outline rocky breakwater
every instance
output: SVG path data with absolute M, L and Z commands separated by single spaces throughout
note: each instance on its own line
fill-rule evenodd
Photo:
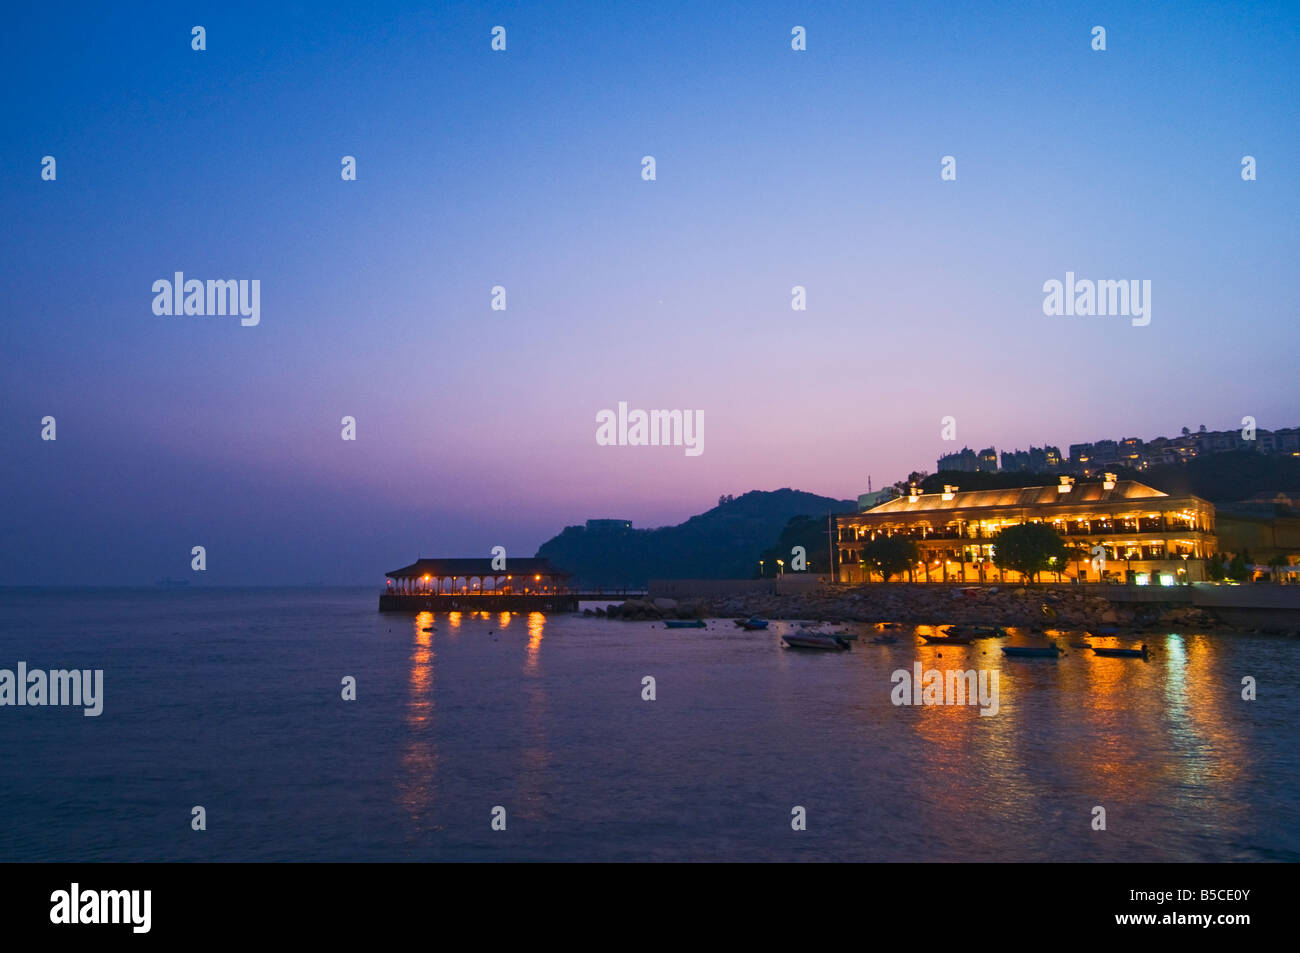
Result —
M 964 589 L 940 586 L 874 584 L 867 586 L 824 586 L 799 594 L 747 594 L 723 596 L 690 604 L 661 600 L 624 603 L 621 612 L 610 606 L 609 616 L 617 618 L 652 618 L 749 617 L 846 622 L 894 622 L 935 625 L 955 623 L 992 624 L 1030 628 L 1084 629 L 1111 626 L 1127 628 L 1206 630 L 1220 625 L 1212 613 L 1198 608 L 1146 604 L 1118 605 L 1099 595 L 1065 589 L 1005 586 Z
M 594 609 L 584 609 L 582 615 L 587 616 L 594 616 L 635 621 L 672 619 L 688 620 L 695 619 L 702 619 L 709 615 L 708 606 L 702 601 L 681 602 L 668 598 L 632 599 Z

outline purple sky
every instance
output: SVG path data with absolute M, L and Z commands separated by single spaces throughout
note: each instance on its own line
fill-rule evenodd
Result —
M 1248 14 L 1179 4 L 1009 4 L 997 15 L 937 6 L 870 12 L 848 3 L 798 12 L 740 4 L 660 4 L 646 10 L 521 3 L 504 13 L 451 4 L 444 13 L 301 8 L 284 15 L 245 5 L 220 14 L 138 10 L 21 11 L 0 49 L 7 89 L 0 160 L 4 321 L 0 331 L 0 490 L 0 584 L 147 581 L 189 575 L 189 547 L 208 546 L 207 583 L 371 582 L 418 555 L 486 555 L 494 544 L 525 556 L 566 524 L 607 515 L 660 526 L 709 508 L 720 494 L 788 486 L 843 498 L 904 477 L 946 451 L 1177 433 L 1180 427 L 1296 426 L 1296 314 L 1297 8 L 1258 4 Z M 245 329 L 234 317 L 154 316 L 151 283 L 180 269 L 190 277 L 260 279 L 261 324 Z M 1125 317 L 1044 317 L 1042 284 L 1066 275 L 1152 281 L 1152 324 L 1138 329 Z M 595 414 L 624 400 L 632 407 L 702 410 L 705 453 L 689 458 L 680 447 L 597 447 Z M 508 51 L 491 53 L 489 29 L 508 27 Z M 793 24 L 808 27 L 808 51 L 789 50 Z M 193 22 L 208 28 L 208 50 L 189 49 Z M 957 157 L 957 181 L 940 181 L 940 156 Z M 807 287 L 808 311 L 791 311 L 791 286 Z M 940 440 L 942 416 L 957 417 L 957 443 Z M 40 419 L 56 416 L 58 441 L 40 441 Z M 358 418 L 358 440 L 340 440 L 342 415 Z M 342 155 L 357 156 L 357 181 L 339 178 Z M 1093 52 L 1089 30 L 1107 25 L 1108 50 Z M 1258 181 L 1241 180 L 1241 157 L 1257 157 Z M 508 310 L 490 310 L 490 289 L 506 286 Z M 40 158 L 57 158 L 57 181 L 41 181 Z M 658 180 L 640 179 L 644 154 L 656 156 Z

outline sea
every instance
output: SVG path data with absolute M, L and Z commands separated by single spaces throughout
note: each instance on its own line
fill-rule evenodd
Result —
M 867 626 L 848 652 L 796 651 L 780 643 L 794 622 L 746 633 L 726 618 L 692 630 L 582 616 L 496 613 L 380 614 L 375 589 L 0 589 L 0 668 L 103 670 L 102 714 L 88 718 L 79 707 L 0 706 L 0 861 L 1300 861 L 1300 729 L 1298 641 L 1279 636 L 1188 632 L 1121 634 L 1110 644 L 1151 646 L 1148 660 L 1101 658 L 1072 647 L 1059 659 L 1005 659 L 1000 645 L 1044 643 L 1028 631 L 963 647 L 924 645 L 907 625 L 894 645 L 871 644 Z M 997 714 L 966 704 L 898 704 L 900 676 L 921 670 L 997 672 Z

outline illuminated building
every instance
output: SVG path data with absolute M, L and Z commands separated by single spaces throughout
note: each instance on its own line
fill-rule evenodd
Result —
M 862 512 L 835 517 L 838 567 L 837 578 L 844 583 L 868 581 L 862 554 L 867 541 L 880 534 L 905 536 L 916 544 L 920 556 L 910 575 L 914 581 L 1021 581 L 1015 571 L 999 571 L 993 562 L 994 536 L 1006 526 L 1039 521 L 1053 526 L 1065 542 L 1071 556 L 1058 572 L 1062 580 L 1102 581 L 1092 567 L 1093 546 L 1104 547 L 1106 578 L 1123 581 L 1131 571 L 1133 581 L 1166 584 L 1204 580 L 1204 559 L 1216 551 L 1214 506 L 1196 496 L 1171 496 L 1137 481 L 1117 480 L 1107 473 L 1103 482 L 1075 484 L 1073 477 L 1062 477 L 1060 485 L 963 492 L 951 485 L 941 493 L 923 493 L 915 486 L 906 494 Z M 1039 577 L 1050 581 L 1058 574 L 1054 570 Z

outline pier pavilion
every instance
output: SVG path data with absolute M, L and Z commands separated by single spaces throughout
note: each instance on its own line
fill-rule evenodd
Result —
M 380 611 L 466 610 L 509 611 L 574 611 L 577 607 L 577 593 L 570 590 L 566 582 L 570 575 L 541 558 L 512 558 L 505 561 L 505 569 L 496 569 L 492 558 L 422 558 L 405 567 L 388 572 L 385 590 L 380 599 Z
M 910 574 L 915 581 L 1020 582 L 1016 572 L 999 570 L 993 563 L 993 538 L 1004 526 L 1041 521 L 1054 527 L 1073 554 L 1059 572 L 1060 578 L 1087 581 L 1126 580 L 1162 585 L 1204 580 L 1204 560 L 1216 551 L 1215 511 L 1212 503 L 1195 496 L 1172 496 L 1137 481 L 1116 480 L 1113 474 L 1105 474 L 1103 481 L 1076 485 L 1073 477 L 1062 477 L 1059 486 L 967 491 L 948 485 L 942 493 L 923 493 L 914 485 L 907 494 L 859 513 L 835 517 L 839 581 L 858 582 L 869 580 L 862 554 L 866 543 L 878 535 L 903 535 L 917 544 L 920 559 Z M 1100 544 L 1106 555 L 1104 579 L 1091 569 L 1092 548 Z

